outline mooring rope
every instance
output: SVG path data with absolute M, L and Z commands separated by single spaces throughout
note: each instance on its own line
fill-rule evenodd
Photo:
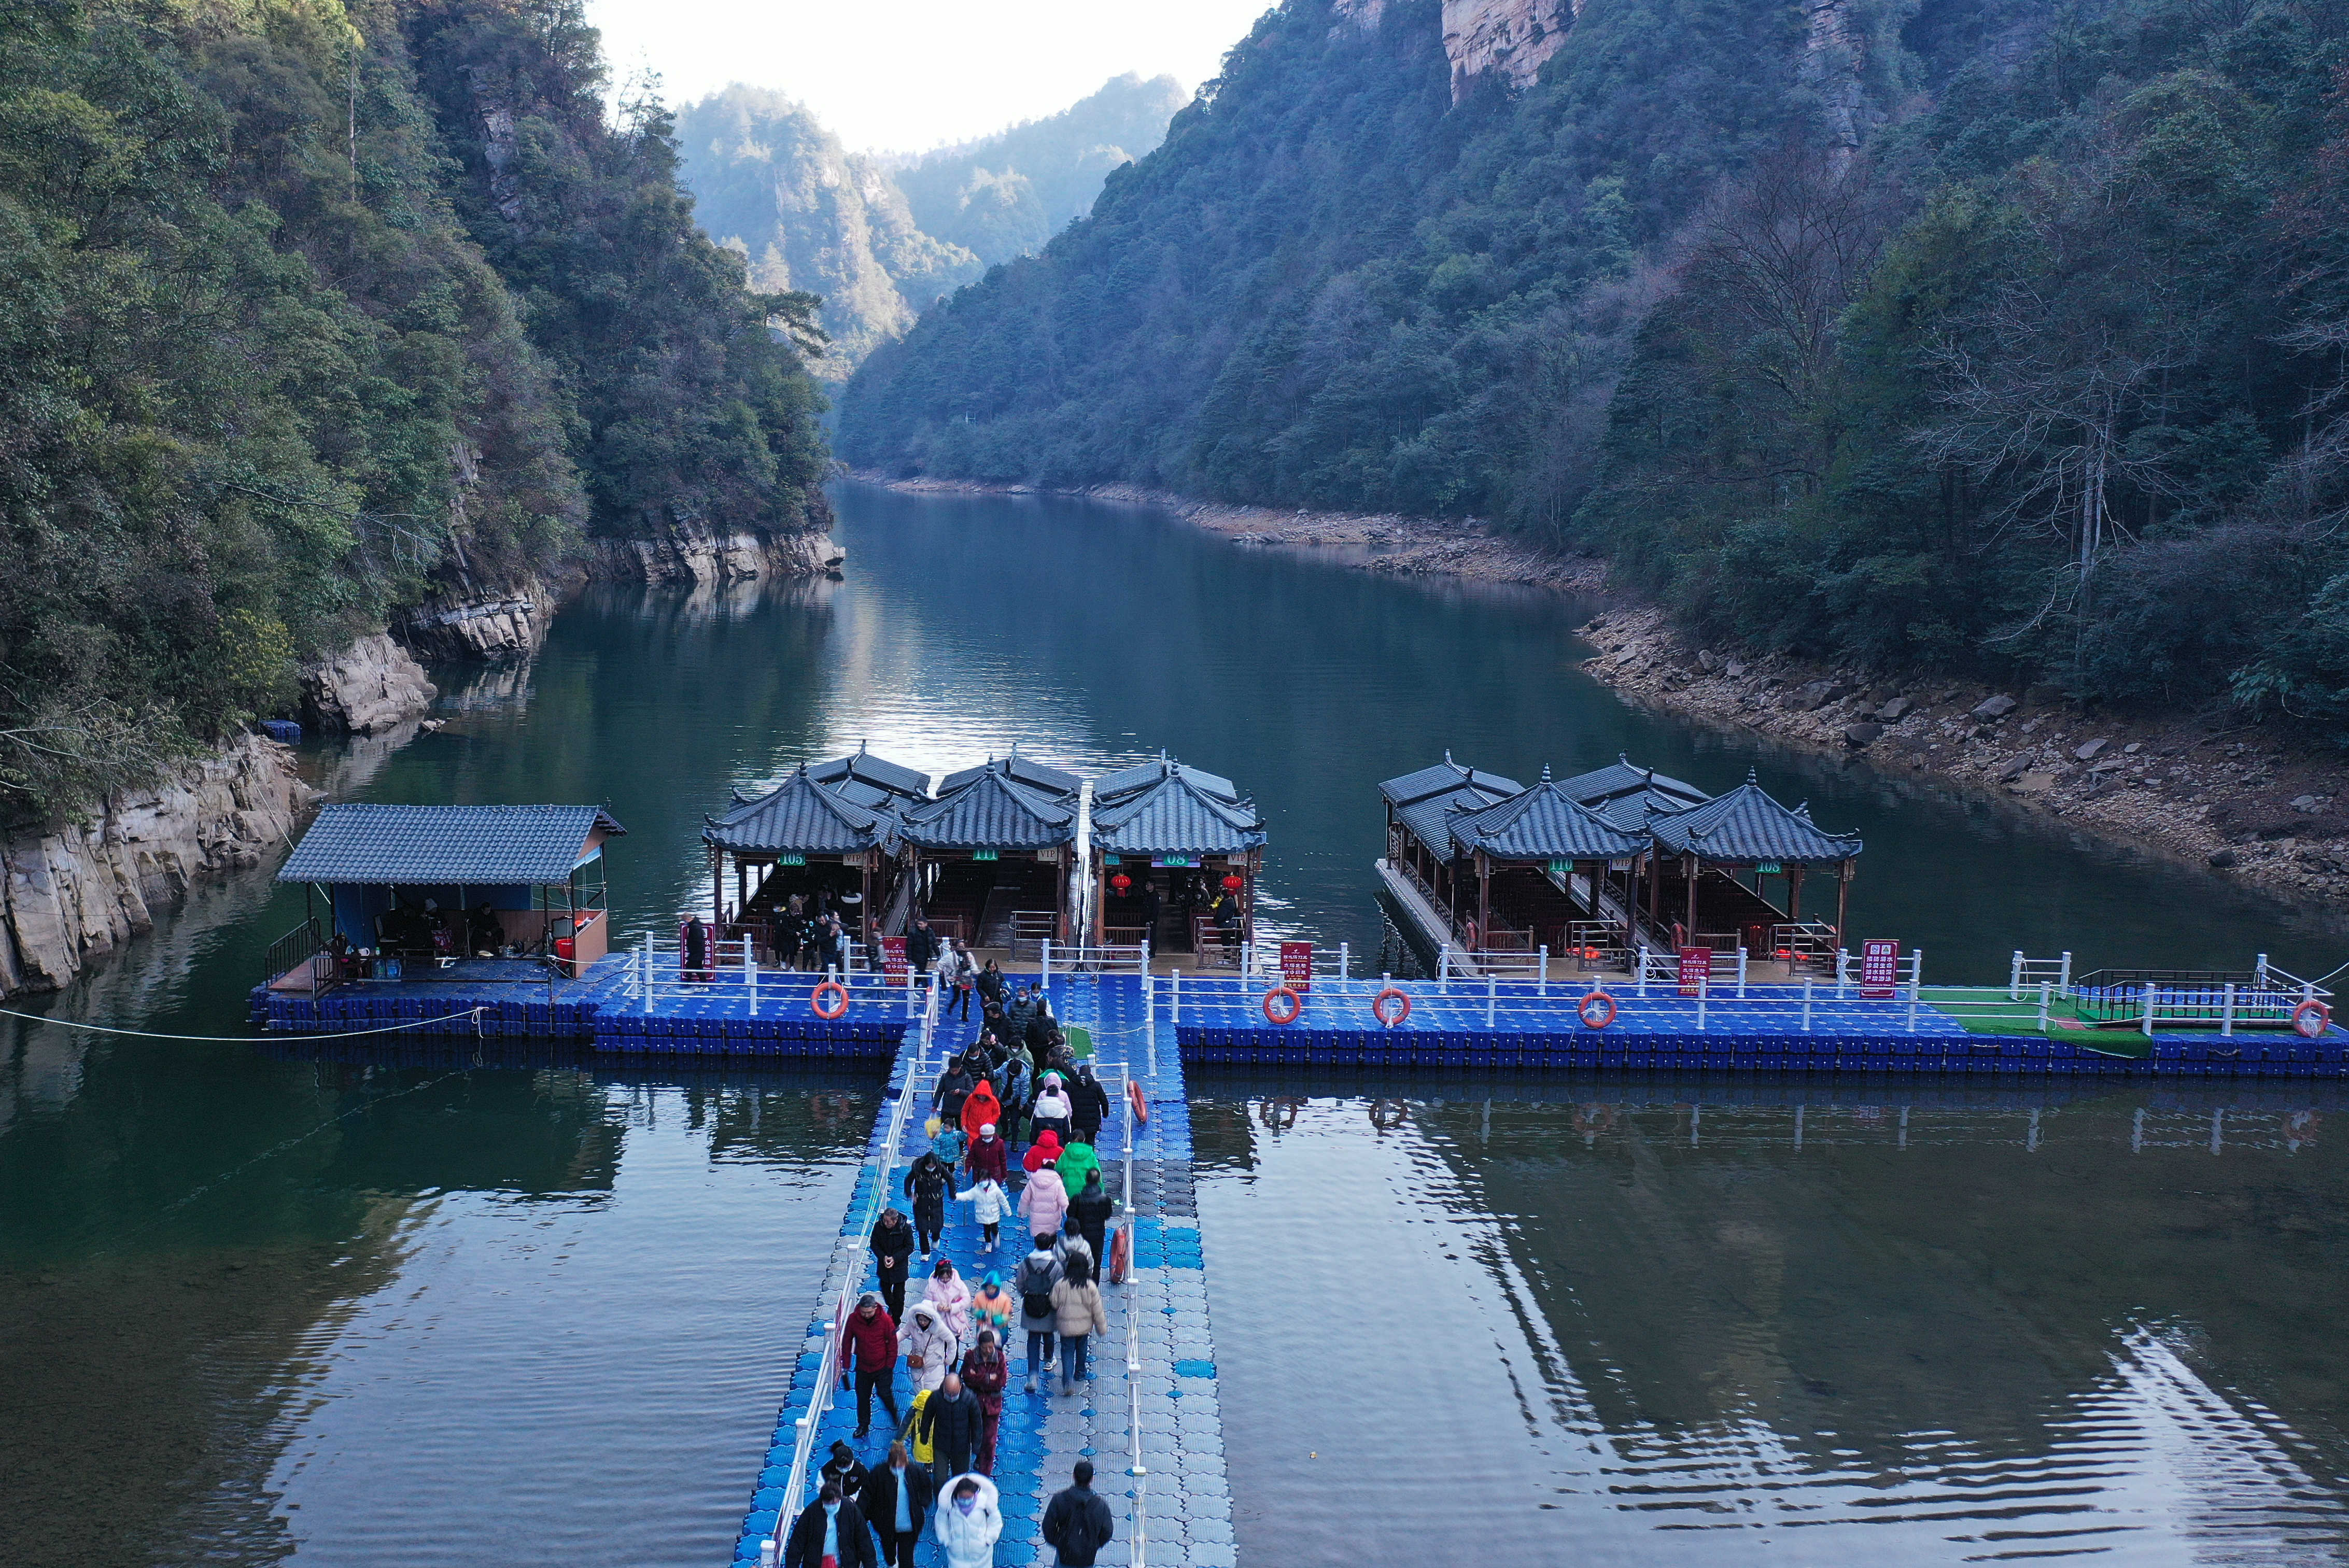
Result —
M 102 1026 L 1 1008 L 0 1016 L 39 1024 L 115 1036 L 188 1042 L 220 1043 L 249 1043 L 260 1037 L 250 1034 L 233 1036 L 173 1034 Z M 488 1008 L 478 1006 L 438 1017 L 408 1021 L 378 1028 L 327 1033 L 300 1032 L 293 1037 L 306 1040 L 356 1037 L 411 1030 L 460 1018 L 477 1019 Z

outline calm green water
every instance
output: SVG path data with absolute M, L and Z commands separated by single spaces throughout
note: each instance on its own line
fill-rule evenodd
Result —
M 616 1074 L 564 1059 L 509 1065 L 424 1048 L 316 1060 L 253 1045 L 102 1038 L 0 1020 L 0 1563 L 507 1563 L 526 1558 L 715 1565 L 724 1560 L 875 1101 L 874 1082 L 802 1076 Z M 1355 1551 L 1356 1563 L 1469 1561 L 1464 1536 L 1646 1560 L 1744 1550 L 1761 1536 L 1682 1530 L 1744 1513 L 1772 1520 L 1772 1548 L 1852 1557 L 1890 1538 L 1779 1517 L 1788 1476 L 1832 1475 L 1825 1524 L 1868 1502 L 1858 1467 L 1898 1447 L 1923 1478 L 1988 1467 L 2126 1389 L 2159 1345 L 2262 1433 L 2320 1515 L 2299 1558 L 2337 1555 L 2338 1397 L 2323 1326 L 2341 1298 L 2337 1137 L 2271 1152 L 1969 1161 L 1682 1145 L 1672 1109 L 1638 1111 L 1586 1146 L 1567 1106 L 1496 1110 L 1492 1141 L 1464 1133 L 1457 1104 L 1383 1134 L 1338 1100 L 1310 1102 L 1288 1133 L 1243 1136 L 1204 1185 L 1244 1553 L 1276 1559 L 1288 1517 L 1396 1525 Z M 567 608 L 530 668 L 460 675 L 440 734 L 315 753 L 310 761 L 347 797 L 404 801 L 603 800 L 631 830 L 610 856 L 622 931 L 651 928 L 699 891 L 701 817 L 741 787 L 857 745 L 936 769 L 1011 746 L 1088 769 L 1166 748 L 1253 789 L 1272 825 L 1268 922 L 1375 953 L 1382 934 L 1369 867 L 1382 840 L 1375 782 L 1441 753 L 1525 777 L 1632 756 L 1716 789 L 1757 768 L 1768 787 L 1869 838 L 1854 919 L 1927 950 L 1930 978 L 1992 977 L 2014 946 L 2098 963 L 2242 963 L 2259 950 L 2303 973 L 2332 968 L 2338 935 L 2204 876 L 2100 851 L 1985 807 L 1701 735 L 1625 709 L 1577 674 L 1578 607 L 1545 595 L 1397 581 L 1207 540 L 1146 511 L 1053 501 L 917 499 L 853 488 L 842 499 L 847 582 L 718 593 L 598 593 Z M 50 1009 L 61 1016 L 168 1032 L 233 1035 L 267 942 L 300 912 L 263 873 L 210 889 Z M 2134 1436 L 2100 1460 L 2149 1497 L 2194 1482 L 2232 1498 L 2253 1449 L 2164 1438 L 2165 1470 Z M 2114 1536 L 2113 1550 L 2285 1562 L 2258 1534 L 2199 1537 L 2184 1526 Z M 1779 1276 L 1814 1286 L 1761 1300 L 1723 1227 L 1750 1223 L 1800 1246 Z M 1692 1474 L 1689 1511 L 1621 1504 L 1617 1463 Z M 2038 1265 L 2100 1281 L 2026 1311 Z M 1351 1400 L 1388 1448 L 1319 1439 Z M 1954 1393 L 1927 1395 L 1898 1349 L 1914 1336 Z M 1990 1549 L 1911 1530 L 1899 1542 L 1948 1561 Z M 2123 1099 L 2063 1126 L 2126 1126 L 2143 1103 Z M 1804 1337 L 1798 1385 L 1777 1374 L 1785 1334 Z M 1865 1291 L 1841 1289 L 1835 1260 L 1870 1260 Z M 1350 1455 L 1337 1479 L 1289 1449 Z

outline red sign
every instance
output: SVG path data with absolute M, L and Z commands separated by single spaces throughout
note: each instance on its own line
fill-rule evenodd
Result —
M 1678 973 L 1679 995 L 1692 997 L 1701 995 L 1701 987 L 1710 977 L 1713 951 L 1706 947 L 1684 946 L 1679 949 L 1679 966 Z
M 890 937 L 885 936 L 881 940 L 885 982 L 895 983 L 905 979 L 908 973 L 907 939 L 902 936 Z
M 1898 940 L 1869 940 L 1863 943 L 1861 970 L 1862 999 L 1893 999 L 1899 978 L 1899 960 Z
M 1279 954 L 1283 982 L 1288 988 L 1302 993 L 1309 990 L 1312 974 L 1313 944 L 1306 941 L 1285 941 L 1280 944 Z

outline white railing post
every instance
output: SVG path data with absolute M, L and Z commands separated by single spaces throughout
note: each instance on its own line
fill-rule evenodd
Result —
M 2009 1001 L 2019 1000 L 2025 959 L 2023 950 L 2017 949 L 2013 953 L 2010 974 Z
M 1438 979 L 1440 985 L 1448 983 L 1449 976 L 1451 948 L 1448 943 L 1441 945 L 1439 952 L 1439 971 Z
M 652 1010 L 653 962 L 652 954 L 652 937 L 648 934 L 644 939 L 638 954 L 640 1012 L 648 1016 Z
M 2154 1014 L 2156 992 L 2155 986 L 2149 983 L 2143 987 L 2142 1019 L 2142 1033 L 2149 1040 L 2154 1035 Z
M 1350 944 L 1341 940 L 1339 954 L 1339 978 L 1341 983 L 1350 977 Z
M 1917 1023 L 1920 997 L 1920 982 L 1913 973 L 1909 987 L 1907 1020 L 1907 1032 L 1913 1034 L 1917 1032 Z
M 1050 999 L 1049 985 L 1050 973 L 1052 941 L 1048 935 L 1041 941 L 1040 960 L 1040 992 L 1048 1004 Z
M 1837 951 L 1837 1001 L 1839 1003 L 1847 999 L 1847 973 L 1849 956 L 1847 950 L 1838 947 Z
M 2225 984 L 2222 1008 L 2221 1037 L 2233 1036 L 2236 1011 L 2236 985 L 2232 981 Z
M 750 939 L 746 934 L 744 945 L 744 967 L 746 989 L 750 1016 L 754 1018 L 759 1015 L 759 970 Z
M 1548 952 L 1547 945 L 1543 944 L 1538 950 L 1537 989 L 1537 998 L 1547 1000 L 1547 974 Z
M 1700 978 L 1696 1016 L 1698 1033 L 1705 1032 L 1707 1028 L 1707 1010 L 1709 996 L 1710 976 L 1709 972 Z
M 1740 1001 L 1746 999 L 1748 950 L 1742 944 L 1737 950 L 1737 996 Z
M 1804 982 L 1803 995 L 1802 1032 L 1810 1034 L 1813 1025 L 1813 978 L 1806 976 Z
M 1177 968 L 1170 971 L 1170 1023 L 1179 1026 L 1180 1017 L 1180 996 L 1181 971 Z
M 1637 964 L 1637 996 L 1643 1001 L 1648 998 L 1649 971 L 1649 950 L 1643 943 L 1638 947 L 1636 958 Z
M 2057 990 L 2064 995 L 2069 995 L 2073 956 L 2070 951 L 2064 951 L 2061 955 L 2059 973 L 2056 983 Z
M 1497 974 L 1488 968 L 1488 985 L 1486 1016 L 1486 1026 L 1488 1029 L 1495 1027 L 1496 1020 Z
M 2269 988 L 2268 970 L 2269 966 L 2269 958 L 2266 953 L 2257 954 L 2255 968 L 2255 985 L 2257 988 L 2263 991 Z
M 2041 1031 L 2044 1035 L 2048 1030 L 2052 993 L 2052 987 L 2049 982 L 2043 980 L 2040 985 L 2038 1011 L 2038 1024 Z

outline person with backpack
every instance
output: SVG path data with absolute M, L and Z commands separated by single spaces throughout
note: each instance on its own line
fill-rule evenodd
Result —
M 1053 1248 L 1054 1237 L 1047 1233 L 1033 1235 L 1034 1250 L 1022 1260 L 1013 1278 L 1013 1292 L 1019 1298 L 1021 1326 L 1027 1336 L 1026 1373 L 1023 1392 L 1035 1393 L 1040 1362 L 1048 1369 L 1054 1360 L 1056 1312 L 1050 1294 L 1062 1276 L 1061 1264 Z
M 1099 1550 L 1113 1538 L 1113 1517 L 1106 1501 L 1092 1491 L 1093 1466 L 1090 1460 L 1079 1459 L 1072 1469 L 1073 1485 L 1055 1494 L 1048 1505 L 1041 1525 L 1042 1539 L 1054 1549 L 1059 1568 L 1093 1568 Z
M 926 1151 L 916 1161 L 903 1182 L 904 1194 L 911 1201 L 918 1249 L 925 1259 L 928 1258 L 943 1231 L 946 1200 L 953 1186 L 951 1170 L 942 1162 L 935 1151 Z
M 1105 1307 L 1099 1287 L 1092 1282 L 1090 1263 L 1071 1253 L 1065 1262 L 1062 1280 L 1051 1289 L 1050 1298 L 1055 1313 L 1055 1330 L 1059 1336 L 1062 1396 L 1073 1395 L 1088 1376 L 1086 1358 L 1088 1340 L 1092 1334 L 1108 1332 Z

